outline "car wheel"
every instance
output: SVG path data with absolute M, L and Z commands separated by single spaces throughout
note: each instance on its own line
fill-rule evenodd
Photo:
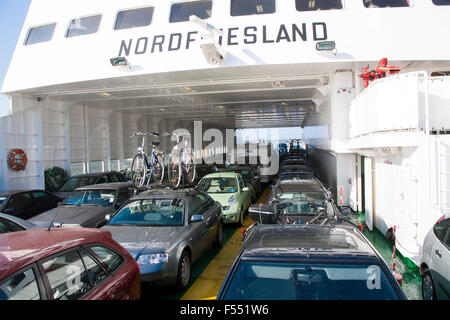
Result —
M 190 276 L 190 269 L 191 265 L 190 256 L 188 252 L 184 250 L 179 261 L 177 280 L 176 285 L 178 289 L 183 290 L 186 288 L 189 282 Z
M 223 238 L 224 234 L 223 227 L 223 223 L 221 220 L 218 225 L 218 228 L 215 243 L 214 241 L 214 246 L 217 247 L 221 247 L 223 244 Z
M 422 279 L 422 296 L 423 300 L 436 300 L 436 296 L 435 292 L 434 285 L 431 275 L 432 274 L 428 271 L 427 271 L 423 274 Z

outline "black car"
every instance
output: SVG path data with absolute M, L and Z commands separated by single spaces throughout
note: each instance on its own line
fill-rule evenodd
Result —
M 121 182 L 127 182 L 127 177 L 123 174 L 118 172 L 113 171 L 109 172 L 103 172 L 83 174 L 70 177 L 55 193 L 58 197 L 64 198 L 71 194 L 76 188 L 98 184 L 110 183 Z
M 56 207 L 62 199 L 44 190 L 20 190 L 18 191 L 0 192 L 0 212 L 4 213 L 26 220 L 51 209 Z
M 376 250 L 356 227 L 343 223 L 334 226 L 302 225 L 258 225 L 249 230 L 241 249 L 232 265 L 216 299 L 223 300 L 402 300 L 407 298 L 383 259 Z
M 78 188 L 65 199 L 58 208 L 45 212 L 29 220 L 34 223 L 42 223 L 54 220 L 54 225 L 69 224 L 78 225 L 82 227 L 99 227 L 105 223 L 105 215 L 111 214 L 121 207 L 133 194 L 133 184 L 128 182 L 116 182 L 118 183 L 99 184 Z

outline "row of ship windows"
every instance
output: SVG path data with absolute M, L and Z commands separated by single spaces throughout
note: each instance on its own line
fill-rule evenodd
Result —
M 202 19 L 211 18 L 212 0 L 201 0 L 192 2 L 178 3 L 171 5 L 170 23 L 188 21 L 191 15 L 195 15 Z M 118 30 L 139 27 L 147 26 L 151 24 L 155 7 L 144 7 L 136 9 L 126 10 L 118 12 L 114 26 L 114 30 Z M 231 0 L 230 13 L 231 16 L 241 16 L 257 14 L 270 14 L 275 12 L 275 0 Z M 71 37 L 97 33 L 101 20 L 101 15 L 92 16 L 72 19 L 66 32 L 65 37 Z M 295 0 L 296 7 L 296 11 L 335 10 L 343 9 L 342 0 Z M 54 23 L 30 28 L 24 45 L 28 45 L 48 41 L 52 38 L 57 23 Z M 410 7 L 410 0 L 362 0 L 363 4 L 366 8 L 406 7 Z M 450 5 L 450 0 L 431 0 L 434 5 Z

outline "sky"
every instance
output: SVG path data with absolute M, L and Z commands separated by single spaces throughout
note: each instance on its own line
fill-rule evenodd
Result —
M 24 21 L 26 17 L 31 0 L 0 0 L 0 91 L 3 84 L 4 78 L 5 77 L 19 37 Z M 0 94 L 0 116 L 9 112 L 9 99 L 4 95 Z

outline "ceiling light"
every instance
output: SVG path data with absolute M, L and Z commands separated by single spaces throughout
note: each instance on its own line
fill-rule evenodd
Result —
M 194 90 L 190 87 L 183 87 L 182 89 L 186 92 L 190 92 Z
M 224 109 L 224 106 L 222 105 L 217 105 L 216 108 L 220 109 Z
M 165 109 L 163 108 L 158 109 L 161 111 L 165 111 Z
M 105 97 L 110 97 L 111 95 L 112 94 L 105 92 L 101 92 L 103 93 L 97 93 L 97 95 Z

